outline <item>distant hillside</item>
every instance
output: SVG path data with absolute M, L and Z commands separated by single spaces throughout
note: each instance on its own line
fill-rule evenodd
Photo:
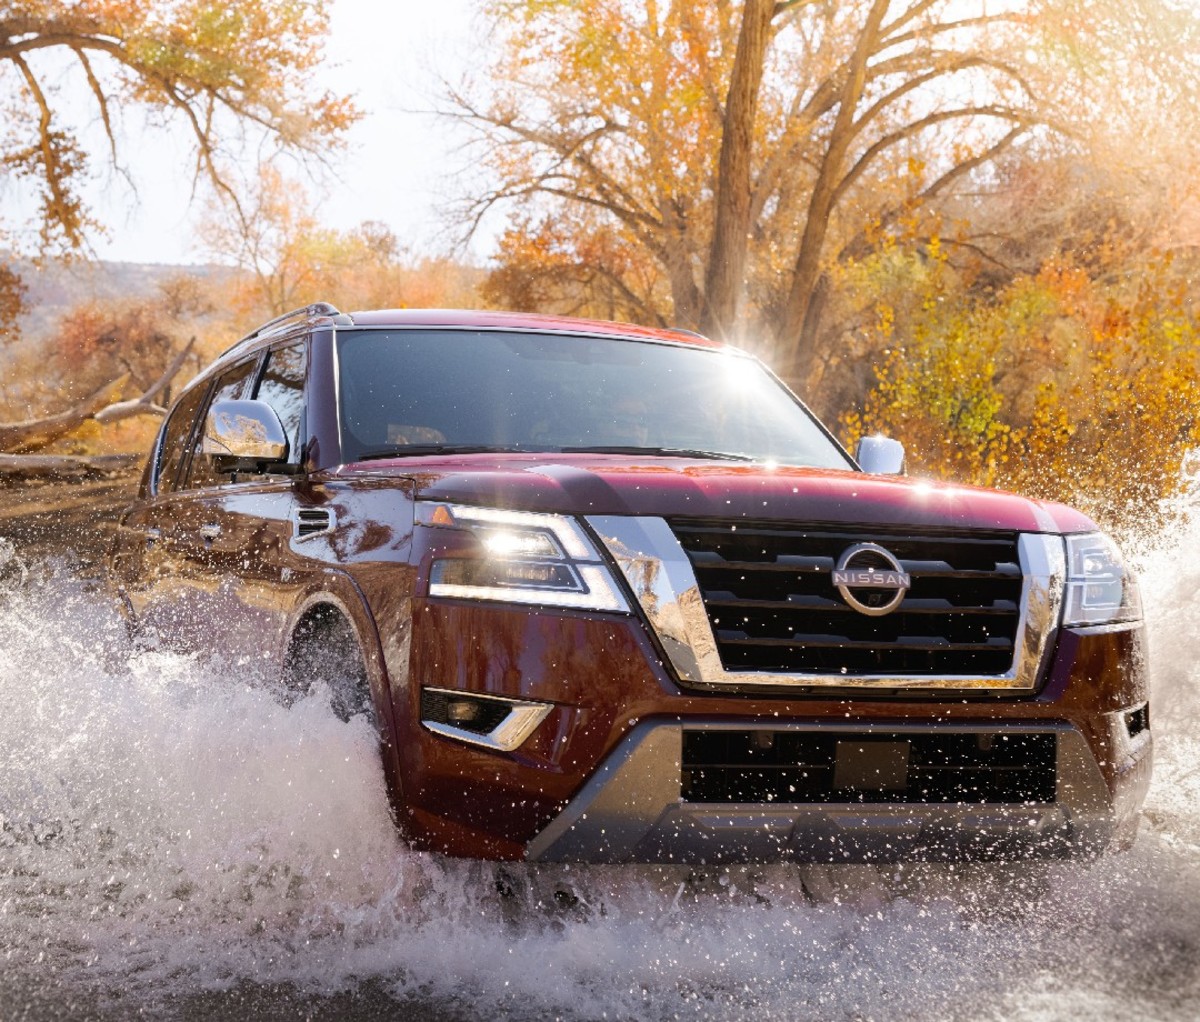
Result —
M 8 263 L 19 272 L 27 288 L 25 299 L 28 313 L 21 320 L 22 339 L 34 343 L 49 336 L 64 313 L 84 302 L 101 299 L 154 297 L 161 282 L 182 275 L 210 278 L 234 275 L 236 270 L 220 265 L 183 265 L 77 261 L 71 262 L 50 262 L 39 268 L 27 260 L 15 260 Z

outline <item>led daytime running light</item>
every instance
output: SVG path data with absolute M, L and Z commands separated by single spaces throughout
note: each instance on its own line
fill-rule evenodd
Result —
M 427 526 L 456 528 L 472 532 L 479 538 L 486 554 L 483 559 L 448 558 L 435 560 L 430 569 L 429 596 L 608 611 L 629 612 L 628 603 L 604 560 L 582 527 L 573 519 L 560 515 L 428 502 L 417 503 L 416 522 Z

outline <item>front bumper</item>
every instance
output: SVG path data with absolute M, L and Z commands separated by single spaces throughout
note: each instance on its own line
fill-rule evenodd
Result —
M 896 693 L 775 695 L 703 692 L 681 687 L 668 672 L 640 621 L 627 615 L 554 612 L 450 600 L 416 605 L 406 685 L 395 688 L 403 794 L 396 807 L 403 828 L 417 847 L 457 856 L 546 861 L 661 862 L 763 861 L 866 862 L 1087 855 L 1130 840 L 1148 787 L 1151 758 L 1141 627 L 1062 631 L 1036 694 L 951 699 L 933 692 L 900 698 Z M 993 803 L 971 798 L 939 802 L 704 803 L 685 799 L 681 750 L 684 732 L 698 729 L 774 730 L 815 733 L 996 736 L 1035 733 L 1054 736 L 1053 797 Z M 473 746 L 433 732 L 420 723 L 420 692 L 427 687 L 552 705 L 552 709 L 520 748 L 507 752 Z
M 887 735 L 958 734 L 985 737 L 1030 733 L 1054 735 L 1056 788 L 1053 801 L 1009 804 L 859 802 L 812 804 L 736 804 L 688 803 L 681 792 L 683 724 L 645 722 L 634 729 L 551 825 L 527 845 L 527 858 L 536 861 L 637 862 L 696 864 L 739 862 L 873 863 L 1093 855 L 1111 845 L 1120 825 L 1110 790 L 1082 733 L 1070 726 L 985 728 L 967 727 L 887 727 Z M 1150 736 L 1146 732 L 1131 752 L 1124 783 L 1145 789 L 1150 767 Z M 792 724 L 792 729 L 862 735 L 862 728 L 841 723 Z M 712 730 L 745 726 L 711 721 L 698 726 Z

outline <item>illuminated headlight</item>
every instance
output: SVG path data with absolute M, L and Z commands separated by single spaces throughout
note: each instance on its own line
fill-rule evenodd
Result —
M 1066 536 L 1068 570 L 1064 622 L 1068 626 L 1081 626 L 1140 621 L 1142 616 L 1142 607 L 1136 578 L 1125 566 L 1119 550 L 1113 541 L 1100 532 Z
M 509 602 L 605 611 L 628 611 L 628 604 L 594 544 L 576 521 L 566 516 L 427 502 L 417 503 L 417 521 L 424 525 L 469 531 L 480 541 L 481 556 L 437 558 L 430 567 L 429 596 Z

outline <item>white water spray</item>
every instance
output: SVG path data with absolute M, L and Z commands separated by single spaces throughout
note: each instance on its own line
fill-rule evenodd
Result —
M 643 867 L 505 868 L 499 879 L 516 894 L 501 898 L 494 867 L 415 854 L 396 838 L 366 722 L 339 722 L 321 692 L 284 708 L 252 664 L 208 664 L 170 653 L 130 654 L 120 623 L 89 586 L 61 564 L 25 564 L 0 541 L 0 857 L 0 1018 L 129 1016 L 224 1017 L 230 990 L 258 1004 L 284 1003 L 276 1017 L 295 1017 L 338 999 L 419 1008 L 423 1017 L 811 1019 L 1192 1019 L 1200 990 L 1200 677 L 1200 570 L 1181 555 L 1200 544 L 1200 524 L 1192 524 L 1172 546 L 1145 555 L 1143 579 L 1154 667 L 1155 780 L 1135 850 L 1094 863 L 1020 867 L 772 869 L 689 874 Z

